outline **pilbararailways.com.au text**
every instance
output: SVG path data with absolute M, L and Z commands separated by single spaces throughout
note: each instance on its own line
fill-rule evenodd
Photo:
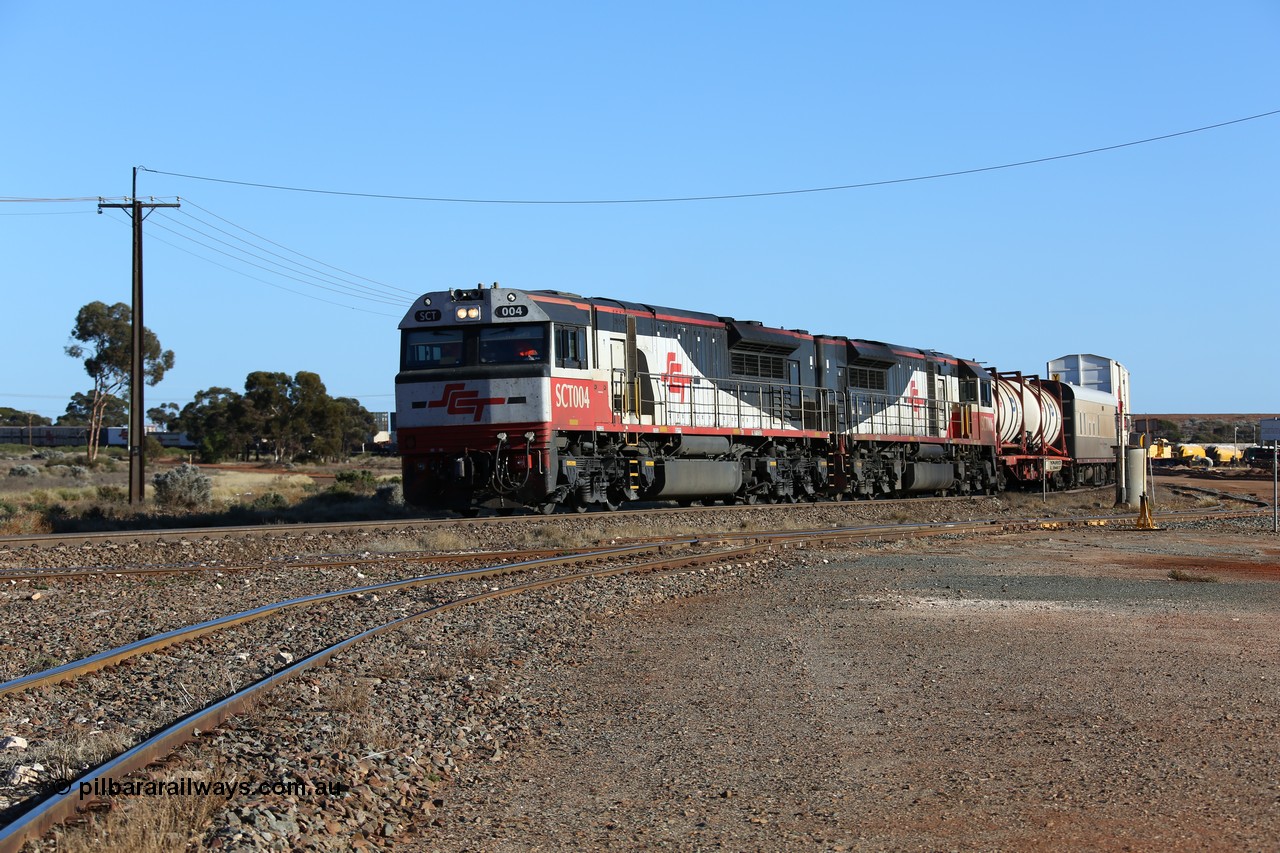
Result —
M 338 781 L 314 782 L 298 780 L 285 780 L 254 782 L 246 780 L 210 780 L 186 778 L 165 781 L 140 779 L 128 779 L 121 781 L 111 778 L 95 778 L 66 786 L 58 792 L 65 795 L 78 786 L 80 800 L 110 797 L 126 797 L 217 796 L 230 800 L 236 796 L 275 794 L 305 797 L 328 796 L 340 796 L 350 789 L 348 785 Z

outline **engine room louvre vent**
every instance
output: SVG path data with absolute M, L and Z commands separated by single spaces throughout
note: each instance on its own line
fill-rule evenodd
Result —
M 795 351 L 800 344 L 800 338 L 794 334 L 764 327 L 753 321 L 738 321 L 724 318 L 728 332 L 728 342 L 731 350 L 765 353 L 776 355 L 787 355 Z
M 870 390 L 884 391 L 887 387 L 886 374 L 884 370 L 859 367 L 850 367 L 848 373 L 850 386 Z
M 880 342 L 861 340 L 854 340 L 849 342 L 848 365 L 884 370 L 890 368 L 899 362 L 899 358 L 889 346 Z
M 764 353 L 744 351 L 738 349 L 730 350 L 731 360 L 731 370 L 734 375 L 779 380 L 785 379 L 786 374 L 785 359 L 781 356 Z

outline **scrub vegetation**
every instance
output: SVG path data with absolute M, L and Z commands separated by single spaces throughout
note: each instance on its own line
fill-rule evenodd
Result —
M 0 445 L 0 535 L 174 527 L 294 523 L 407 517 L 399 482 L 399 460 L 391 456 L 357 456 L 342 464 L 277 466 L 251 463 L 213 467 L 192 465 L 187 454 L 170 449 L 148 456 L 145 501 L 141 506 L 129 505 L 128 462 L 121 448 L 103 448 L 91 462 L 84 447 L 31 450 L 24 446 Z

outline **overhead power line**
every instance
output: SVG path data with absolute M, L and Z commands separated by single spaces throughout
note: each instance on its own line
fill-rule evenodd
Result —
M 353 278 L 394 291 L 411 296 L 417 296 L 416 292 L 394 286 L 350 272 L 329 264 L 280 244 L 228 220 L 193 202 L 188 199 L 187 202 L 190 206 L 194 207 L 232 227 L 252 236 L 257 239 L 297 256 Z
M 349 310 L 389 317 L 399 317 L 399 314 L 388 314 L 384 312 L 371 311 L 354 306 L 347 305 L 283 286 L 247 273 L 198 254 L 182 247 L 172 242 L 153 235 L 150 239 L 163 244 L 239 276 L 258 282 L 267 286 L 309 299 Z
M 164 210 L 159 213 L 152 226 L 205 251 L 220 255 L 235 264 L 229 265 L 154 235 L 152 239 L 241 277 L 301 297 L 347 309 L 380 316 L 397 317 L 401 315 L 365 309 L 291 287 L 246 271 L 246 266 L 276 279 L 283 279 L 339 297 L 399 308 L 406 303 L 406 294 L 413 297 L 416 293 L 349 272 L 299 252 L 247 229 L 183 197 L 183 206 L 196 207 L 208 216 L 253 239 L 249 239 L 179 208 L 175 211 L 181 219 Z M 290 255 L 304 259 L 312 264 L 293 259 Z
M 71 203 L 121 201 L 128 201 L 128 197 L 121 197 L 111 198 L 98 196 L 88 197 L 37 198 L 33 197 L 12 197 L 0 196 L 0 203 Z
M 257 253 L 243 249 L 191 225 L 169 216 L 165 219 L 208 240 L 226 247 L 230 252 L 191 237 L 176 230 L 157 223 L 156 226 L 205 248 L 264 271 L 308 285 L 344 295 L 398 306 L 404 303 L 403 297 L 394 296 L 360 285 L 348 285 L 327 274 L 325 278 L 288 266 Z M 250 261 L 231 252 L 235 252 L 261 262 Z M 193 218 L 197 223 L 202 220 Z M 284 259 L 288 263 L 294 263 Z
M 179 178 L 266 189 L 315 194 L 389 200 L 446 203 L 511 205 L 587 205 L 673 203 L 756 198 L 851 190 L 961 176 L 1014 168 L 1079 157 L 1181 137 L 1280 114 L 1280 109 L 1182 131 L 1068 153 L 989 166 L 909 177 L 810 188 L 713 195 L 643 198 L 605 199 L 497 199 L 415 196 L 297 187 L 195 175 L 138 167 L 143 171 Z

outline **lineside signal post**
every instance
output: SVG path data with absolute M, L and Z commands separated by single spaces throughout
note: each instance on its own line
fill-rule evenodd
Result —
M 99 203 L 99 212 L 106 208 L 124 209 L 132 219 L 133 244 L 132 257 L 132 281 L 130 415 L 128 446 L 130 470 L 130 505 L 138 505 L 144 501 L 144 442 L 145 436 L 143 390 L 144 380 L 143 272 L 142 261 L 142 223 L 145 218 L 144 209 L 148 212 L 160 207 L 175 208 L 180 207 L 180 203 L 141 202 L 137 197 L 137 167 L 133 168 L 133 195 L 128 203 Z
M 1273 532 L 1280 532 L 1280 467 L 1276 466 L 1280 459 L 1280 417 L 1260 420 L 1260 435 L 1259 440 L 1264 443 L 1268 441 L 1272 442 L 1273 456 Z

